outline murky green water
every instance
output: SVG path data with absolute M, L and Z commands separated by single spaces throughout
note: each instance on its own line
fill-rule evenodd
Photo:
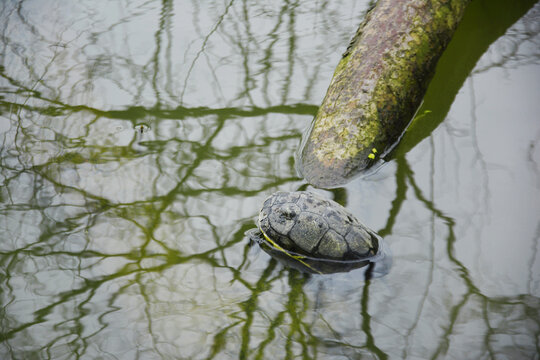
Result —
M 0 359 L 293 359 L 539 359 L 540 332 L 540 6 L 532 1 L 478 0 L 472 4 L 452 44 L 444 55 L 418 117 L 389 162 L 376 173 L 330 192 L 315 190 L 340 202 L 382 235 L 393 252 L 393 265 L 388 274 L 365 282 L 362 270 L 327 276 L 308 276 L 284 267 L 249 243 L 243 232 L 253 227 L 262 200 L 274 191 L 307 188 L 295 171 L 294 157 L 302 134 L 316 112 L 340 56 L 369 5 L 367 1 L 117 1 L 7 0 L 0 2 L 0 333 Z

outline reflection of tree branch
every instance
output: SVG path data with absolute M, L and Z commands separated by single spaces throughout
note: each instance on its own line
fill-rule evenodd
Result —
M 277 264 L 276 260 L 271 259 L 268 265 L 255 285 L 251 290 L 252 292 L 249 299 L 240 304 L 240 306 L 245 314 L 244 326 L 242 327 L 241 334 L 242 339 L 239 354 L 239 359 L 245 359 L 249 358 L 249 348 L 251 328 L 253 321 L 253 316 L 257 308 L 258 297 L 268 286 L 271 282 L 270 277 Z
M 450 343 L 450 339 L 449 339 L 453 332 L 453 330 L 459 316 L 460 311 L 464 308 L 468 301 L 472 293 L 468 292 L 463 295 L 462 300 L 451 309 L 449 317 L 450 322 L 446 328 L 444 333 L 441 338 L 439 345 L 432 355 L 430 359 L 434 360 L 438 358 L 441 353 L 446 353 L 449 347 Z
M 270 40 L 268 45 L 264 52 L 264 56 L 261 62 L 263 65 L 261 72 L 263 75 L 263 83 L 261 87 L 262 93 L 268 107 L 271 102 L 268 92 L 269 82 L 272 66 L 274 47 L 279 40 L 279 36 L 277 34 L 278 29 L 281 27 L 283 20 L 284 15 L 287 9 L 286 2 L 281 8 L 279 14 L 275 18 L 276 23 L 270 31 L 267 36 Z
M 312 115 L 317 112 L 318 106 L 302 103 L 287 105 L 277 105 L 264 108 L 258 107 L 250 107 L 244 108 L 230 107 L 218 108 L 214 109 L 205 107 L 196 107 L 190 108 L 179 106 L 174 109 L 159 109 L 134 106 L 123 110 L 112 110 L 106 111 L 84 105 L 69 105 L 53 100 L 44 99 L 35 93 L 34 97 L 51 103 L 54 105 L 40 107 L 23 104 L 0 101 L 0 109 L 7 111 L 19 111 L 23 109 L 53 116 L 67 115 L 68 113 L 89 112 L 98 116 L 113 119 L 119 119 L 135 121 L 144 119 L 148 116 L 160 118 L 181 120 L 186 118 L 201 117 L 212 115 L 218 115 L 223 118 L 249 117 L 253 117 L 276 113 L 281 114 Z
M 481 61 L 472 73 L 474 75 L 482 73 L 494 68 L 509 68 L 529 64 L 536 64 L 540 63 L 540 40 L 538 24 L 540 20 L 540 6 L 537 2 L 536 5 L 521 18 L 518 23 L 511 27 L 506 33 L 502 41 L 497 41 L 482 57 L 486 61 Z
M 208 34 L 204 39 L 200 49 L 196 55 L 190 66 L 187 71 L 183 86 L 181 91 L 179 100 L 182 105 L 185 92 L 186 91 L 189 78 L 197 61 L 201 55 L 204 51 L 210 38 L 217 30 L 223 21 L 234 1 L 235 0 L 231 0 L 226 6 L 222 14 L 218 19 L 213 27 Z
M 435 228 L 436 218 L 433 212 L 431 214 L 431 232 L 429 261 L 430 265 L 428 278 L 426 282 L 425 290 L 420 301 L 419 301 L 414 322 L 408 330 L 406 334 L 406 345 L 403 350 L 403 358 L 407 358 L 407 353 L 409 346 L 409 338 L 420 321 L 421 315 L 423 311 L 425 303 L 428 298 L 434 275 L 435 263 L 435 242 L 436 238 Z M 434 151 L 435 153 L 433 138 L 430 136 L 431 157 L 430 168 L 431 168 L 430 175 L 430 201 L 434 203 L 434 191 L 435 187 L 434 183 L 435 177 L 435 160 Z M 408 174 L 412 177 L 412 172 L 409 168 Z M 408 164 L 404 163 L 408 166 Z
M 213 340 L 211 347 L 209 356 L 205 359 L 209 360 L 214 359 L 223 349 L 227 343 L 227 336 L 230 330 L 233 329 L 242 322 L 239 320 L 233 322 L 229 325 L 225 327 L 220 330 L 214 335 Z
M 490 45 L 505 33 L 507 29 L 517 21 L 535 4 L 536 0 L 529 0 L 510 3 L 505 0 L 481 0 L 471 2 L 466 11 L 464 17 L 447 49 L 437 64 L 437 71 L 428 88 L 422 106 L 417 113 L 422 114 L 426 110 L 432 111 L 429 115 L 421 118 L 416 118 L 410 125 L 400 142 L 393 152 L 397 156 L 406 153 L 431 134 L 445 118 L 456 95 L 480 58 L 487 50 Z M 487 12 L 486 9 L 494 9 Z
M 251 95 L 251 91 L 255 85 L 253 77 L 251 73 L 249 60 L 252 53 L 250 45 L 259 46 L 258 42 L 255 41 L 251 30 L 246 0 L 242 0 L 242 11 L 241 20 L 243 24 L 243 30 L 237 22 L 232 22 L 235 32 L 232 34 L 228 34 L 224 33 L 237 48 L 242 58 L 242 68 L 244 75 L 243 84 L 244 88 L 236 97 L 236 99 L 240 99 L 244 98 L 254 107 L 254 101 Z M 244 40 L 244 34 L 246 35 L 247 41 Z
M 162 358 L 164 358 L 164 356 L 159 349 L 159 341 L 156 335 L 153 330 L 153 323 L 152 319 L 151 308 L 152 300 L 149 295 L 147 289 L 144 279 L 141 279 L 145 272 L 141 272 L 137 274 L 136 273 L 134 283 L 138 286 L 140 295 L 144 300 L 145 305 L 144 308 L 144 313 L 146 317 L 147 325 L 147 332 L 150 336 L 152 340 L 152 350 Z
M 216 261 L 210 256 L 221 249 L 218 247 L 202 253 L 184 256 L 178 251 L 170 249 L 168 253 L 162 254 L 153 254 L 154 257 L 162 258 L 167 261 L 159 265 L 148 267 L 132 266 L 135 264 L 130 261 L 120 269 L 114 273 L 90 279 L 85 279 L 83 286 L 61 293 L 57 295 L 58 299 L 50 304 L 39 309 L 34 312 L 36 316 L 33 322 L 25 323 L 6 332 L 0 333 L 0 341 L 5 341 L 11 338 L 17 333 L 29 327 L 46 321 L 48 317 L 56 307 L 88 291 L 90 292 L 89 298 L 101 286 L 110 281 L 143 273 L 159 273 L 172 266 L 182 263 L 188 262 L 194 259 L 203 260 L 217 267 Z M 142 260 L 140 253 L 104 255 L 103 258 L 114 256 L 123 256 L 128 260 L 135 260 L 136 264 Z M 36 254 L 33 250 L 28 250 L 34 257 Z M 75 254 L 80 258 L 84 257 L 84 254 Z M 221 246 L 226 247 L 233 245 L 228 243 Z M 21 253 L 18 249 L 14 254 L 19 254 Z M 49 256 L 49 253 L 45 253 L 41 256 Z M 7 279 L 10 277 L 8 272 Z M 8 254 L 2 253 L 3 256 Z
M 412 171 L 406 160 L 404 156 L 400 156 L 395 159 L 397 165 L 397 169 L 395 173 L 396 185 L 396 195 L 393 201 L 391 206 L 386 224 L 386 226 L 377 233 L 382 236 L 386 236 L 391 234 L 394 225 L 397 217 L 399 214 L 402 205 L 406 198 L 407 187 L 406 182 L 406 178 Z
M 471 298 L 476 298 L 480 300 L 484 308 L 490 304 L 497 304 L 502 305 L 514 303 L 520 297 L 514 298 L 490 298 L 483 294 L 480 290 L 473 282 L 469 275 L 467 268 L 457 258 L 454 253 L 454 244 L 456 241 L 454 230 L 455 222 L 451 217 L 447 216 L 440 210 L 436 208 L 434 202 L 425 198 L 421 190 L 416 183 L 411 172 L 408 177 L 409 182 L 411 185 L 417 198 L 430 210 L 434 216 L 442 220 L 446 225 L 448 230 L 447 243 L 447 255 L 449 259 L 455 266 L 467 290 L 460 301 L 452 307 L 449 316 L 449 323 L 441 337 L 439 345 L 430 358 L 435 359 L 442 353 L 444 353 L 449 349 L 450 338 L 454 333 L 454 328 L 462 311 Z M 493 331 L 489 319 L 489 314 L 485 310 L 484 315 L 484 320 L 487 330 L 485 334 L 485 340 L 488 344 L 490 335 Z M 486 346 L 489 352 L 490 346 Z
M 168 0 L 163 0 L 162 5 L 159 24 L 158 28 L 155 34 L 155 40 L 156 46 L 155 50 L 154 55 L 151 60 L 153 65 L 152 87 L 153 87 L 156 99 L 156 108 L 159 108 L 161 103 L 160 94 L 157 83 L 160 70 L 159 62 L 160 52 L 161 54 L 162 37 L 165 30 L 170 28 L 171 19 L 173 14 L 173 5 L 172 1 Z M 171 78 L 170 70 L 169 73 L 165 74 L 167 80 Z M 169 39 L 168 49 L 169 55 L 170 53 L 171 39 Z M 170 56 L 165 58 L 170 60 Z M 173 98 L 172 94 L 170 94 Z
M 282 92 L 282 97 L 281 102 L 285 104 L 289 96 L 290 86 L 294 69 L 295 61 L 296 38 L 295 29 L 295 11 L 299 4 L 297 0 L 290 3 L 290 0 L 285 0 L 289 11 L 289 15 L 288 30 L 289 36 L 288 43 L 287 74 L 284 81 Z
M 371 281 L 367 275 L 366 278 L 362 293 L 361 301 L 362 329 L 366 337 L 366 343 L 365 347 L 370 351 L 377 356 L 378 359 L 388 359 L 388 355 L 375 344 L 375 340 L 372 333 L 371 328 L 371 316 L 368 311 L 369 297 L 369 289 Z M 373 267 L 373 263 L 368 266 Z M 366 274 L 369 274 L 370 270 L 368 270 Z
M 535 290 L 533 287 L 534 281 L 534 277 L 537 273 L 537 267 L 535 270 L 535 263 L 537 259 L 539 249 L 540 235 L 540 221 L 538 221 L 535 232 L 533 236 L 533 246 L 531 250 L 531 257 L 529 261 L 528 287 L 528 293 L 533 294 Z
M 302 320 L 305 317 L 308 306 L 304 292 L 302 288 L 311 275 L 304 274 L 297 271 L 289 271 L 288 278 L 290 290 L 288 300 L 286 304 L 288 314 L 291 320 L 291 324 L 289 326 L 289 333 L 285 345 L 286 355 L 285 359 L 293 359 L 294 357 L 292 350 L 293 343 L 299 343 L 302 349 L 302 358 L 308 358 L 308 342 L 305 336 L 304 331 L 305 326 Z
M 493 328 L 490 324 L 489 317 L 489 302 L 485 301 L 484 301 L 482 305 L 482 312 L 487 329 L 485 333 L 484 340 L 484 344 L 487 350 L 487 351 L 492 359 L 496 358 L 495 354 L 497 353 L 492 349 L 490 338 L 495 334 L 495 330 Z
M 422 202 L 423 202 L 433 215 L 442 220 L 446 224 L 448 229 L 447 248 L 447 255 L 452 262 L 460 269 L 460 275 L 464 281 L 469 291 L 464 295 L 462 301 L 452 308 L 450 315 L 450 322 L 439 344 L 431 359 L 436 359 L 441 352 L 446 352 L 449 345 L 449 336 L 453 333 L 453 329 L 458 317 L 460 311 L 464 307 L 472 293 L 480 293 L 478 289 L 473 285 L 472 280 L 468 277 L 468 272 L 464 265 L 453 255 L 453 246 L 456 240 L 453 228 L 454 228 L 455 223 L 453 219 L 443 214 L 443 212 L 437 209 L 434 204 L 433 201 L 426 199 L 421 190 L 416 183 L 412 173 L 409 173 L 408 179 L 412 187 L 417 198 Z
M 388 356 L 370 325 L 380 320 L 370 312 L 375 280 L 369 280 L 355 291 L 350 329 L 312 302 L 309 278 L 280 266 L 267 256 L 255 270 L 243 233 L 253 227 L 252 198 L 300 183 L 289 161 L 299 139 L 298 117 L 315 115 L 317 108 L 310 97 L 323 79 L 329 48 L 341 48 L 336 33 L 347 33 L 351 16 L 336 13 L 347 2 L 318 2 L 314 5 L 294 0 L 273 4 L 227 0 L 205 4 L 193 0 L 195 32 L 185 45 L 173 37 L 174 2 L 163 0 L 147 2 L 135 9 L 119 4 L 122 18 L 101 20 L 100 11 L 83 4 L 83 19 L 51 20 L 52 31 L 35 22 L 34 13 L 26 13 L 28 1 L 0 2 L 0 32 L 0 87 L 0 121 L 7 120 L 10 125 L 0 136 L 0 226 L 11 241 L 5 241 L 0 252 L 0 268 L 4 276 L 0 324 L 0 354 L 15 358 L 22 357 L 21 345 L 33 341 L 30 356 L 54 357 L 60 349 L 69 349 L 75 357 L 88 357 L 98 346 L 103 356 L 116 357 L 100 342 L 116 324 L 112 323 L 128 311 L 145 337 L 146 350 L 167 357 L 170 345 L 162 332 L 161 295 L 158 281 L 169 280 L 173 306 L 179 300 L 200 301 L 193 292 L 173 289 L 194 275 L 187 268 L 210 272 L 197 290 L 217 295 L 225 308 L 222 323 L 208 324 L 205 353 L 198 356 L 218 359 L 234 352 L 242 358 L 264 359 L 277 348 L 289 358 L 323 358 L 329 350 L 355 359 L 360 352 L 384 359 Z M 457 333 L 458 320 L 471 299 L 480 299 L 487 330 L 483 333 L 486 350 L 495 354 L 498 331 L 493 309 L 509 312 L 520 306 L 520 316 L 531 315 L 534 326 L 538 325 L 538 299 L 524 296 L 489 299 L 479 292 L 454 252 L 453 222 L 436 208 L 433 191 L 425 198 L 404 155 L 396 159 L 396 193 L 382 235 L 391 235 L 410 189 L 431 212 L 433 242 L 435 221 L 441 220 L 448 225 L 447 250 L 451 262 L 470 292 L 453 307 L 439 344 L 440 355 Z M 222 101 L 211 100 L 209 107 L 176 105 L 175 84 L 176 54 L 186 53 L 182 94 L 185 98 L 199 81 L 214 81 L 204 95 L 215 93 Z M 131 24 L 157 24 L 150 33 L 149 54 L 131 54 Z M 92 101 L 110 101 L 94 90 L 102 81 L 132 98 L 126 107 L 92 105 Z M 57 271 L 73 277 L 74 289 L 56 286 L 53 279 L 39 277 L 42 270 Z M 326 40 L 316 39 L 317 50 L 305 52 L 306 24 L 315 17 L 314 31 Z M 416 334 L 426 298 L 431 296 L 429 280 L 409 334 Z M 235 91 L 223 82 L 223 71 L 244 77 Z M 27 293 L 37 295 L 23 318 L 16 315 Z M 537 245 L 530 261 L 529 285 L 532 289 Z M 275 117 L 292 124 L 288 130 L 276 130 Z M 150 129 L 143 134 L 130 133 L 130 128 L 143 123 Z M 120 250 L 111 245 L 100 246 L 108 237 L 121 241 Z M 346 190 L 331 190 L 338 202 L 346 201 Z M 136 309 L 124 307 L 125 298 L 139 302 Z M 128 192 L 129 200 L 112 193 L 117 189 Z M 269 310 L 267 296 L 278 301 Z M 228 291 L 243 289 L 230 300 Z M 534 150 L 531 146 L 529 160 L 534 167 Z M 172 107 L 165 103 L 167 95 L 174 99 Z M 263 106 L 240 106 L 236 104 L 254 104 L 262 101 Z M 32 235 L 19 229 L 32 226 Z M 301 93 L 302 104 L 291 98 Z M 23 48 L 37 42 L 42 48 Z M 277 90 L 278 105 L 271 104 Z M 235 288 L 223 289 L 228 280 Z M 75 32 L 75 41 L 64 42 Z M 213 54 L 213 48 L 226 53 Z

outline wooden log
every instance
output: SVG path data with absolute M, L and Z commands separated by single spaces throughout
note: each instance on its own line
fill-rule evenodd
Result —
M 439 58 L 449 42 L 470 0 L 380 0 L 366 16 L 338 65 L 326 95 L 319 109 L 300 154 L 299 169 L 306 180 L 315 186 L 328 188 L 342 185 L 371 166 L 394 146 L 401 136 L 420 105 Z

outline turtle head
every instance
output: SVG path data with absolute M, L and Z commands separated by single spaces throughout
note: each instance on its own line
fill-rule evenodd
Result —
M 243 234 L 248 238 L 252 241 L 252 242 L 260 244 L 263 240 L 264 241 L 263 235 L 258 227 L 253 229 L 248 230 Z

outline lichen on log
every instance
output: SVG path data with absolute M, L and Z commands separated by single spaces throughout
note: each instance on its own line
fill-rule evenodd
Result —
M 299 169 L 308 182 L 319 187 L 335 187 L 343 184 L 370 167 L 383 155 L 391 149 L 404 131 L 420 105 L 439 58 L 449 42 L 470 0 L 380 0 L 363 21 L 337 67 L 326 95 L 319 109 L 300 154 Z

